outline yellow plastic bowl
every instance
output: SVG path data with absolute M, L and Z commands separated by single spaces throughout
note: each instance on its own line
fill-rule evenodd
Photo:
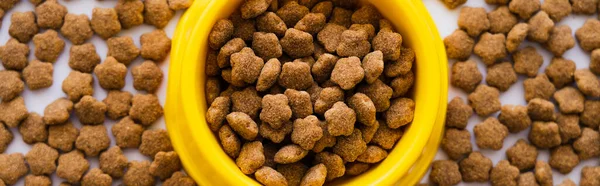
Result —
M 232 160 L 222 150 L 217 139 L 209 129 L 205 121 L 205 113 L 208 107 L 205 100 L 204 87 L 205 81 L 204 64 L 208 48 L 207 39 L 213 24 L 219 19 L 227 18 L 244 0 L 196 0 L 192 6 L 182 17 L 173 38 L 173 45 L 165 109 L 166 124 L 174 147 L 178 153 L 188 174 L 201 185 L 259 185 L 253 179 L 243 174 Z M 389 19 L 398 31 L 402 34 L 405 45 L 413 49 L 416 53 L 414 98 L 416 103 L 415 117 L 412 123 L 406 130 L 404 135 L 385 160 L 362 175 L 350 178 L 341 179 L 332 184 L 355 185 L 415 185 L 426 171 L 437 150 L 443 130 L 447 98 L 447 62 L 444 47 L 436 28 L 421 0 L 364 0 L 376 6 L 385 18 Z

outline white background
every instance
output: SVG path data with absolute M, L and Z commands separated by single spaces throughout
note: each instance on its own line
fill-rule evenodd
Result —
M 66 42 L 66 46 L 59 58 L 54 65 L 53 84 L 51 87 L 34 91 L 30 91 L 27 87 L 22 95 L 25 99 L 25 104 L 30 112 L 36 112 L 43 116 L 43 110 L 48 104 L 61 97 L 66 97 L 61 88 L 62 82 L 67 76 L 71 70 L 68 64 L 69 54 L 69 50 L 72 45 L 68 40 L 61 36 L 60 37 Z M 62 0 L 58 2 L 68 8 L 69 13 L 78 14 L 87 14 L 90 19 L 93 7 L 111 8 L 115 6 L 117 1 L 73 0 L 68 1 Z M 10 38 L 8 31 L 10 24 L 10 17 L 13 12 L 17 12 L 34 11 L 34 6 L 26 0 L 23 0 L 12 9 L 8 11 L 2 19 L 2 24 L 0 30 L 0 45 L 4 45 Z M 154 26 L 144 24 L 127 30 L 121 31 L 117 36 L 131 36 L 136 46 L 140 47 L 139 37 L 143 34 L 155 30 Z M 25 154 L 28 152 L 31 146 L 23 142 L 17 128 L 11 128 L 14 139 L 5 153 L 12 153 L 19 152 Z M 163 62 L 157 63 L 164 73 L 164 79 L 159 89 L 156 93 L 159 98 L 162 105 L 165 103 L 169 60 L 168 58 Z M 123 90 L 128 91 L 134 94 L 139 93 L 133 87 L 133 81 L 130 70 L 133 67 L 141 64 L 145 60 L 139 57 L 128 66 L 128 73 L 126 79 L 126 85 Z M 97 52 L 103 61 L 106 59 L 107 49 L 105 41 L 95 34 L 92 39 L 87 41 L 92 43 L 96 46 Z M 137 149 L 122 149 L 129 160 L 152 160 L 140 154 Z M 168 25 L 164 29 L 170 39 L 172 36 L 182 11 L 178 11 Z M 99 100 L 103 100 L 108 92 L 99 86 L 96 76 L 94 74 L 94 97 Z M 111 139 L 111 147 L 115 145 L 115 141 L 110 131 L 112 125 L 117 122 L 107 118 L 105 125 Z M 98 167 L 98 157 L 87 157 L 90 163 L 90 169 Z M 149 128 L 165 128 L 163 117 Z M 30 50 L 29 60 L 35 59 L 33 42 L 29 42 Z M 71 120 L 78 129 L 82 126 L 72 112 Z M 57 177 L 54 173 L 52 177 L 53 185 L 59 185 L 63 180 Z M 23 178 L 15 185 L 23 185 Z M 119 185 L 121 181 L 115 182 L 112 185 Z M 4 68 L 0 64 L 0 69 Z
M 441 36 L 444 38 L 449 35 L 458 28 L 457 23 L 460 8 L 465 6 L 480 7 L 484 7 L 488 12 L 493 10 L 497 7 L 493 5 L 488 5 L 482 0 L 470 0 L 464 5 L 453 10 L 447 9 L 440 0 L 422 0 L 429 11 L 437 26 Z M 479 151 L 491 159 L 495 166 L 499 160 L 506 159 L 505 151 L 509 148 L 519 139 L 523 139 L 527 140 L 528 129 L 515 134 L 512 133 L 505 139 L 503 148 L 498 151 L 488 150 L 480 150 L 475 143 L 475 139 L 472 130 L 474 126 L 486 119 L 477 115 L 473 115 L 470 119 L 467 128 L 471 133 L 473 151 Z M 505 92 L 501 92 L 500 97 L 502 104 L 527 105 L 523 95 L 523 81 L 526 77 L 519 74 L 519 80 L 509 89 Z M 564 179 L 569 178 L 578 183 L 580 176 L 581 169 L 585 166 L 597 166 L 599 162 L 597 157 L 582 162 L 569 174 L 564 175 L 556 171 L 553 171 L 554 186 L 560 184 Z M 578 44 L 575 47 L 567 51 L 562 57 L 572 60 L 576 63 L 577 69 L 588 68 L 590 60 L 589 54 L 581 49 Z M 572 14 L 558 22 L 554 25 L 569 25 L 573 33 L 582 26 L 585 21 L 590 18 L 597 18 L 597 15 L 576 15 Z M 550 52 L 546 50 L 537 43 L 529 42 L 521 43 L 521 48 L 528 46 L 534 46 L 544 58 L 543 66 L 539 69 L 539 73 L 543 73 L 546 66 L 548 66 L 553 56 Z M 457 88 L 450 87 L 448 97 L 448 101 L 457 96 L 461 97 L 467 101 L 467 94 L 463 91 Z M 471 59 L 478 61 L 479 70 L 484 76 L 482 83 L 485 83 L 486 66 L 481 61 L 479 57 L 472 55 Z M 549 150 L 538 149 L 539 153 L 538 160 L 549 161 Z M 448 159 L 444 152 L 440 149 L 436 155 L 436 159 Z M 459 185 L 487 185 L 490 183 L 462 183 Z M 428 178 L 428 174 L 422 179 L 422 183 L 429 183 Z M 450 59 L 449 72 L 452 65 L 455 61 Z M 498 113 L 491 116 L 496 117 Z

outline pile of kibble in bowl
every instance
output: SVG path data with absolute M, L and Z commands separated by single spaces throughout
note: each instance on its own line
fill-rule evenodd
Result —
M 206 61 L 206 98 L 210 106 L 206 116 L 209 127 L 217 136 L 225 153 L 231 157 L 243 173 L 253 177 L 263 185 L 320 185 L 338 178 L 359 175 L 386 158 L 388 153 L 400 139 L 406 126 L 412 122 L 415 104 L 409 96 L 415 77 L 411 69 L 415 60 L 415 53 L 409 48 L 402 47 L 402 36 L 395 32 L 390 22 L 382 17 L 374 6 L 368 4 L 360 6 L 356 0 L 312 1 L 300 1 L 254 0 L 245 2 L 229 18 L 218 20 L 210 32 L 208 41 L 210 48 Z
M 90 18 L 85 14 L 73 14 L 56 0 L 29 0 L 35 7 L 32 11 L 22 12 L 8 11 L 21 0 L 0 0 L 0 18 L 6 11 L 11 14 L 8 34 L 12 38 L 0 48 L 0 60 L 5 70 L 0 70 L 0 153 L 0 186 L 15 184 L 24 176 L 24 185 L 50 186 L 55 185 L 82 185 L 111 186 L 114 181 L 121 180 L 123 185 L 154 185 L 161 182 L 166 186 L 196 185 L 194 180 L 184 174 L 178 155 L 174 151 L 165 129 L 152 129 L 152 125 L 163 115 L 163 109 L 155 93 L 163 80 L 163 74 L 158 65 L 166 59 L 171 47 L 171 41 L 163 30 L 177 10 L 185 9 L 191 5 L 192 0 L 119 0 L 114 8 L 94 8 Z M 65 48 L 66 40 L 72 43 L 68 61 L 71 72 L 62 82 L 62 90 L 66 96 L 49 103 L 42 114 L 28 111 L 21 93 L 25 90 L 43 90 L 53 86 L 54 65 Z M 124 30 L 136 27 L 144 23 L 154 26 L 156 30 L 142 34 L 139 39 L 141 47 L 136 46 L 132 37 L 119 33 Z M 31 145 L 31 149 L 24 155 L 20 153 L 5 154 L 12 142 L 17 128 L 24 143 Z M 94 45 L 89 40 L 95 34 L 105 40 L 109 52 L 102 63 Z M 126 149 L 134 149 L 151 160 L 130 160 L 122 153 Z M 117 146 L 112 146 L 105 120 L 119 120 L 110 130 Z M 107 91 L 107 96 L 101 101 L 93 97 L 94 91 Z M 123 89 L 126 83 L 132 83 L 136 91 L 135 95 Z M 33 41 L 34 60 L 28 61 L 30 49 L 27 45 Z M 139 56 L 145 60 L 142 64 L 130 64 Z M 129 68 L 134 82 L 125 82 Z M 77 127 L 70 119 L 77 118 L 83 127 Z M 94 78 L 97 82 L 103 90 L 94 90 Z M 99 162 L 97 168 L 91 168 L 91 159 Z M 60 179 L 52 180 L 54 174 Z
M 461 182 L 489 182 L 493 185 L 560 185 L 553 182 L 552 170 L 565 174 L 569 173 L 582 161 L 600 157 L 600 135 L 598 131 L 600 124 L 600 82 L 597 76 L 600 72 L 600 22 L 595 16 L 599 5 L 597 0 L 546 0 L 542 3 L 538 0 L 484 0 L 491 5 L 497 5 L 495 9 L 489 12 L 481 7 L 462 7 L 458 20 L 458 29 L 444 39 L 447 52 L 449 58 L 458 60 L 451 68 L 451 84 L 469 94 L 467 103 L 459 97 L 454 98 L 448 105 L 445 134 L 441 144 L 442 149 L 450 159 L 434 161 L 429 179 L 432 183 L 440 185 L 455 185 Z M 474 113 L 487 119 L 474 126 L 475 143 L 481 149 L 488 149 L 496 151 L 502 149 L 505 138 L 512 137 L 510 133 L 517 133 L 529 129 L 528 139 L 520 139 L 505 151 L 506 160 L 501 160 L 494 166 L 491 160 L 479 152 L 472 152 L 471 133 L 466 129 L 469 119 Z M 519 75 L 526 77 L 523 83 L 525 105 L 503 105 L 499 99 L 501 93 L 511 88 L 517 81 Z M 591 52 L 591 60 L 589 66 L 577 67 L 575 62 L 563 57 L 564 53 L 575 46 L 577 40 L 584 51 Z M 600 166 L 586 166 L 581 169 L 580 186 L 600 186 Z M 574 32 L 570 27 L 558 23 L 572 14 L 595 15 Z M 538 50 L 528 44 L 521 44 L 526 40 L 537 43 L 554 55 L 548 66 L 540 73 L 540 68 L 545 61 Z M 454 8 L 466 2 L 466 0 L 443 0 L 450 8 Z M 476 66 L 486 64 L 487 70 L 486 85 L 480 82 L 484 79 Z M 548 151 L 550 156 L 548 161 L 538 159 L 538 151 Z M 561 182 L 560 186 L 572 186 L 577 185 L 568 178 Z M 472 53 L 478 56 L 484 64 L 476 62 L 476 58 L 470 58 Z M 492 116 L 499 112 L 497 117 Z

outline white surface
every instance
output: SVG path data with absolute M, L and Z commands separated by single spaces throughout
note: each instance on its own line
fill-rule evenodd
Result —
M 461 7 L 451 10 L 447 9 L 440 0 L 423 0 L 424 3 L 435 22 L 442 37 L 443 38 L 451 34 L 454 30 L 458 28 L 457 23 L 459 12 Z M 509 148 L 519 139 L 523 139 L 527 140 L 528 129 L 515 134 L 511 134 L 505 139 L 503 148 L 499 151 L 487 150 L 480 150 L 475 143 L 475 139 L 472 130 L 475 125 L 486 119 L 486 118 L 473 115 L 470 119 L 467 128 L 471 133 L 473 151 L 479 151 L 492 160 L 495 166 L 499 160 L 506 159 L 505 151 Z M 523 95 L 523 81 L 526 77 L 519 74 L 519 80 L 510 89 L 505 92 L 501 92 L 500 97 L 502 104 L 527 105 Z M 569 178 L 578 183 L 580 176 L 581 169 L 585 166 L 597 166 L 599 162 L 598 158 L 592 158 L 582 162 L 570 173 L 565 175 L 553 170 L 553 180 L 555 185 L 560 184 L 564 179 Z M 583 51 L 578 44 L 575 47 L 567 51 L 562 57 L 572 60 L 576 63 L 577 69 L 588 68 L 590 59 L 589 53 Z M 590 16 L 584 15 L 574 15 L 572 14 L 554 25 L 569 25 L 574 33 L 579 28 L 582 26 L 586 19 L 593 18 L 597 18 L 597 15 Z M 524 42 L 520 47 L 532 46 L 536 47 L 539 53 L 543 55 L 544 59 L 544 63 L 538 72 L 543 73 L 546 66 L 548 66 L 553 56 L 550 52 L 546 50 L 537 43 L 529 42 Z M 463 6 L 484 7 L 488 10 L 488 12 L 496 8 L 496 6 L 488 5 L 482 0 L 470 0 Z M 457 96 L 467 100 L 467 94 L 458 88 L 450 87 L 448 97 L 448 101 Z M 481 61 L 479 57 L 472 55 L 471 59 L 478 61 L 478 66 L 480 71 L 484 76 L 482 83 L 485 83 L 486 66 Z M 538 149 L 539 153 L 538 160 L 549 161 L 549 150 L 545 149 Z M 440 149 L 437 154 L 435 159 L 447 159 L 445 153 Z M 490 183 L 462 183 L 460 185 L 487 185 Z M 429 183 L 428 178 L 428 174 L 422 179 L 422 183 Z M 450 60 L 449 69 L 456 60 Z M 497 117 L 497 113 L 490 117 Z
M 26 88 L 22 95 L 25 99 L 25 104 L 30 112 L 36 112 L 42 115 L 45 107 L 58 98 L 66 97 L 61 88 L 62 82 L 67 76 L 71 70 L 68 64 L 69 54 L 69 50 L 72 45 L 68 40 L 63 37 L 66 44 L 65 48 L 58 60 L 54 65 L 53 84 L 51 87 L 41 90 L 31 91 Z M 59 0 L 59 3 L 67 7 L 69 13 L 80 14 L 86 14 L 91 18 L 92 9 L 95 7 L 101 7 L 105 8 L 114 7 L 117 1 L 74 0 L 67 1 L 63 0 Z M 0 31 L 0 45 L 4 45 L 10 38 L 8 31 L 10 24 L 10 17 L 13 12 L 34 11 L 34 6 L 26 0 L 23 0 L 7 13 L 2 20 L 2 25 Z M 131 36 L 138 49 L 140 46 L 139 37 L 143 34 L 154 30 L 157 28 L 145 24 L 131 29 L 121 31 L 117 36 Z M 16 128 L 10 129 L 15 137 L 5 153 L 14 153 L 19 152 L 25 154 L 28 152 L 31 146 L 23 142 L 21 136 Z M 164 73 L 164 78 L 160 88 L 156 93 L 159 98 L 162 105 L 164 105 L 166 92 L 169 61 L 168 59 L 163 62 L 157 63 Z M 95 35 L 89 42 L 93 43 L 96 47 L 97 51 L 103 62 L 106 58 L 107 48 L 104 40 Z M 139 153 L 137 149 L 122 149 L 129 160 L 151 160 Z M 182 11 L 178 11 L 168 25 L 164 29 L 170 39 L 172 36 Z M 99 100 L 103 100 L 108 92 L 100 87 L 94 75 L 94 97 Z M 128 71 L 124 90 L 128 91 L 135 95 L 137 93 L 146 93 L 136 91 L 133 87 L 133 81 L 130 71 Z M 116 145 L 109 128 L 118 121 L 110 120 L 108 117 L 105 123 L 111 139 L 111 147 Z M 90 169 L 98 167 L 98 157 L 86 157 L 90 162 Z M 149 128 L 165 128 L 164 118 L 162 118 Z M 135 66 L 139 65 L 145 60 L 139 57 L 128 66 L 128 70 Z M 35 59 L 33 42 L 29 42 L 30 50 L 29 60 Z M 71 120 L 78 129 L 82 126 L 72 112 Z M 63 180 L 52 174 L 53 185 L 59 185 Z M 23 185 L 23 178 L 15 185 Z M 121 180 L 113 182 L 113 185 L 119 185 Z M 0 69 L 4 68 L 0 64 Z M 156 180 L 158 184 L 160 180 Z M 42 32 L 46 30 L 39 30 Z

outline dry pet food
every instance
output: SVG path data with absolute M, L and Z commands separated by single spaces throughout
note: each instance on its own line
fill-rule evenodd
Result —
M 32 174 L 37 175 L 51 174 L 55 171 L 57 167 L 56 163 L 55 163 L 59 156 L 58 151 L 44 143 L 38 143 L 33 145 L 32 149 L 25 155 L 25 159 L 28 163 Z
M 60 32 L 64 36 L 71 41 L 74 45 L 80 45 L 84 43 L 84 42 L 92 37 L 94 33 L 88 16 L 84 14 L 77 15 L 73 14 L 67 14 L 64 19 L 64 24 L 61 28 Z
M 51 63 L 47 63 L 36 60 L 32 60 L 28 65 L 28 66 L 23 69 L 22 73 L 23 79 L 27 85 L 30 90 L 35 90 L 50 87 L 53 83 L 53 66 Z
M 43 33 L 37 34 L 33 37 L 33 42 L 35 46 L 35 50 L 34 48 L 36 58 L 42 61 L 54 63 L 62 52 L 65 46 L 65 42 L 59 37 L 57 32 L 53 30 L 48 30 Z
M 129 163 L 127 170 L 123 177 L 123 183 L 126 185 L 153 185 L 155 184 L 155 180 L 153 176 L 150 174 L 149 168 L 150 170 L 150 164 L 152 164 L 148 161 L 133 161 Z
M 127 167 L 128 163 L 127 157 L 122 152 L 121 148 L 114 146 L 105 151 L 100 154 L 99 159 L 99 168 L 105 173 L 116 179 L 121 178 L 124 174 Z
M 45 2 L 39 5 L 35 8 L 35 12 L 37 20 L 37 24 L 40 28 L 55 29 L 60 29 L 63 24 L 64 18 L 68 11 L 66 7 L 60 4 L 59 4 L 57 0 L 46 0 Z
M 140 51 L 134 43 L 132 38 L 128 36 L 124 36 L 122 37 L 114 37 L 110 38 L 105 42 L 107 43 L 108 51 L 107 56 L 110 56 L 114 57 L 117 61 L 126 65 L 129 65 L 133 60 L 137 58 L 140 53 Z
M 9 28 L 9 35 L 23 43 L 27 43 L 31 40 L 34 35 L 38 33 L 38 27 L 35 21 L 35 16 L 33 12 L 29 11 L 30 12 L 16 12 L 12 14 L 11 19 L 11 24 Z
M 85 158 L 84 154 L 77 150 L 73 150 L 73 151 L 60 155 L 56 172 L 57 176 L 64 179 L 72 184 L 78 183 L 83 176 L 85 172 L 89 169 L 89 162 Z
M 21 70 L 27 66 L 28 59 L 27 58 L 29 54 L 30 50 L 27 44 L 20 43 L 17 39 L 9 39 L 5 45 L 0 47 L 0 59 L 4 68 L 10 70 Z
M 459 165 L 459 169 L 461 173 L 463 181 L 468 182 L 480 182 L 489 181 L 490 177 L 489 173 L 493 165 L 491 160 L 479 152 L 472 152 L 468 157 L 460 161 Z

